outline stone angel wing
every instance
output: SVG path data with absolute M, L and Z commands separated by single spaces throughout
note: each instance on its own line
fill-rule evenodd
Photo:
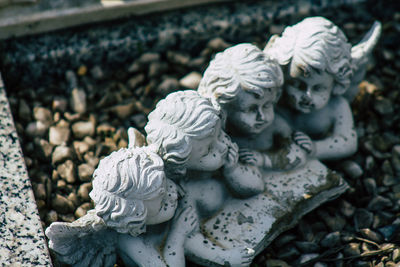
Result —
M 57 259 L 72 266 L 81 267 L 93 267 L 108 266 L 112 267 L 116 262 L 116 254 L 117 232 L 107 228 L 103 220 L 95 214 L 95 210 L 90 210 L 86 215 L 71 223 L 59 222 L 52 223 L 46 230 L 46 235 L 49 239 L 49 247 L 56 253 Z
M 147 145 L 145 136 L 136 129 L 136 128 L 131 127 L 129 128 L 128 129 L 128 148 L 142 147 L 143 146 Z
M 358 44 L 353 46 L 351 50 L 352 63 L 353 67 L 353 76 L 349 90 L 343 95 L 350 101 L 352 101 L 358 92 L 358 86 L 364 77 L 366 72 L 367 66 L 370 60 L 371 53 L 376 45 L 381 34 L 382 27 L 381 22 L 375 21 L 371 28 L 363 38 Z

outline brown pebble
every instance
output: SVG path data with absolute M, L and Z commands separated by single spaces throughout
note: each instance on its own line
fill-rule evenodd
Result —
M 72 160 L 67 160 L 67 161 L 57 166 L 57 171 L 58 175 L 68 183 L 75 183 L 76 179 L 76 171 L 75 166 Z
M 87 182 L 92 180 L 92 176 L 94 171 L 94 167 L 89 164 L 83 163 L 78 166 L 78 170 L 79 180 L 83 182 Z
M 67 214 L 74 211 L 75 208 L 72 202 L 65 197 L 59 194 L 56 194 L 54 198 L 52 199 L 51 204 L 54 210 L 61 214 Z
M 92 189 L 92 183 L 88 182 L 80 185 L 77 193 L 78 197 L 83 201 L 88 202 L 86 201 L 90 201 L 89 193 Z

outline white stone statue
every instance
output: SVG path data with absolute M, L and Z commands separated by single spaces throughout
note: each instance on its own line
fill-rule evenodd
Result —
M 268 59 L 260 49 L 251 44 L 239 44 L 217 54 L 215 59 L 211 61 L 204 74 L 198 89 L 199 94 L 211 100 L 214 105 L 221 111 L 226 121 L 226 130 L 232 138 L 240 147 L 240 160 L 247 164 L 259 166 L 266 170 L 289 170 L 301 166 L 307 160 L 307 153 L 293 142 L 291 137 L 292 131 L 290 127 L 282 117 L 274 112 L 275 105 L 280 97 L 283 83 L 283 75 L 279 65 L 275 62 Z
M 238 163 L 238 148 L 221 128 L 221 120 L 218 112 L 207 99 L 203 98 L 195 91 L 188 90 L 172 93 L 158 103 L 154 111 L 149 114 L 149 121 L 145 128 L 147 135 L 147 141 L 149 145 L 155 147 L 165 162 L 165 167 L 167 175 L 180 185 L 185 193 L 185 197 L 180 201 L 187 205 L 195 207 L 199 221 L 203 221 L 222 209 L 226 198 L 229 194 L 226 185 L 232 190 L 235 195 L 246 196 L 257 194 L 264 190 L 264 184 L 257 168 L 246 168 Z M 245 247 L 238 247 L 230 250 L 216 245 L 213 241 L 204 236 L 200 230 L 185 241 L 185 254 L 207 266 L 211 262 L 222 265 L 227 264 L 231 266 L 248 266 L 254 256 L 253 252 Z M 224 179 L 214 172 L 222 167 Z
M 121 149 L 101 160 L 94 174 L 93 189 L 90 194 L 95 204 L 95 209 L 90 211 L 83 217 L 72 223 L 56 222 L 51 224 L 46 230 L 46 234 L 49 239 L 49 247 L 54 251 L 61 262 L 76 266 L 114 266 L 117 252 L 128 266 L 185 266 L 183 246 L 185 240 L 193 230 L 198 228 L 198 222 L 193 209 L 189 207 L 179 210 L 169 226 L 167 222 L 174 216 L 178 204 L 176 185 L 165 176 L 162 159 L 147 147 L 130 149 Z M 159 245 L 165 242 L 162 254 L 159 250 Z
M 348 97 L 351 101 L 357 91 L 357 86 L 365 73 L 367 59 L 379 37 L 381 29 L 380 22 L 375 24 L 359 45 L 352 47 L 341 30 L 329 20 L 321 17 L 311 17 L 305 19 L 297 24 L 286 28 L 281 36 L 272 36 L 265 48 L 264 51 L 271 59 L 275 60 L 283 67 L 285 75 L 285 88 L 281 104 L 280 112 L 289 122 L 292 127 L 307 134 L 295 133 L 295 142 L 308 151 L 311 156 L 322 160 L 331 159 L 339 159 L 353 154 L 357 149 L 357 136 L 354 126 L 353 118 L 349 102 L 342 95 L 348 91 Z M 312 147 L 308 135 L 312 138 Z
M 263 51 L 251 44 L 236 45 L 216 55 L 205 72 L 197 91 L 190 90 L 174 92 L 158 103 L 155 109 L 149 114 L 144 136 L 132 128 L 128 130 L 129 146 L 119 150 L 102 159 L 94 174 L 93 187 L 90 195 L 96 207 L 74 223 L 54 222 L 46 231 L 50 247 L 61 262 L 76 266 L 114 266 L 117 255 L 129 266 L 168 266 L 185 267 L 185 257 L 205 266 L 249 266 L 255 255 L 263 250 L 276 236 L 293 226 L 307 212 L 343 193 L 348 187 L 341 177 L 322 164 L 319 160 L 344 158 L 357 150 L 357 137 L 349 104 L 357 84 L 363 77 L 370 54 L 380 34 L 380 24 L 376 23 L 360 44 L 352 48 L 343 33 L 332 22 L 320 17 L 313 17 L 286 28 L 281 37 L 273 36 Z M 284 89 L 280 100 L 282 85 Z

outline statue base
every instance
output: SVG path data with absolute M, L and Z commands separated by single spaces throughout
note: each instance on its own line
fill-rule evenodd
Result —
M 224 208 L 211 218 L 201 224 L 202 233 L 213 241 L 215 245 L 224 248 L 245 247 L 254 250 L 256 255 L 264 250 L 279 234 L 295 226 L 301 217 L 325 202 L 336 198 L 348 189 L 347 183 L 337 174 L 333 172 L 317 160 L 311 160 L 300 168 L 285 172 L 264 172 L 263 175 L 266 185 L 264 193 L 245 199 L 230 198 L 226 200 Z M 190 259 L 195 262 L 209 266 L 220 266 L 212 262 L 207 261 L 192 255 Z

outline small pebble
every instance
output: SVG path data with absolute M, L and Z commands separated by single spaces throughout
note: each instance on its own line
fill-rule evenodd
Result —
M 290 265 L 285 262 L 286 261 L 275 259 L 267 259 L 265 263 L 266 265 L 266 267 L 290 267 Z
M 87 104 L 86 99 L 87 97 L 85 91 L 81 89 L 74 88 L 71 93 L 71 97 L 70 104 L 73 111 L 77 113 L 82 114 L 86 112 L 87 110 Z
M 72 124 L 72 131 L 75 138 L 80 139 L 81 139 L 87 136 L 93 136 L 95 132 L 95 126 L 93 122 L 91 121 L 80 121 Z
M 55 111 L 65 112 L 67 110 L 68 102 L 66 98 L 62 97 L 55 97 L 52 102 L 52 110 Z
M 49 126 L 51 125 L 53 121 L 53 117 L 52 113 L 48 108 L 40 107 L 35 107 L 33 110 L 34 118 L 35 120 L 43 122 L 45 125 Z
M 99 162 L 99 158 L 95 156 L 93 152 L 92 151 L 88 151 L 90 152 L 85 153 L 84 157 L 83 157 L 86 163 L 87 163 L 93 167 L 96 168 Z
M 63 162 L 68 159 L 72 159 L 73 157 L 73 152 L 71 148 L 63 145 L 62 145 L 55 147 L 55 148 L 52 155 L 52 163 L 55 164 Z
M 342 170 L 351 178 L 354 179 L 356 179 L 362 176 L 363 175 L 363 171 L 360 165 L 359 166 L 356 162 L 349 160 L 345 160 L 341 165 Z
M 296 241 L 295 244 L 296 246 L 301 252 L 306 253 L 311 253 L 319 251 L 319 246 L 313 242 L 305 241 Z
M 180 87 L 181 86 L 190 89 L 196 90 L 201 80 L 202 76 L 200 73 L 196 72 L 191 72 L 179 80 Z
M 321 240 L 320 244 L 322 247 L 331 248 L 339 245 L 340 243 L 341 236 L 339 231 L 335 231 L 328 234 Z
M 395 262 L 400 262 L 400 249 L 398 248 L 397 248 L 393 250 L 392 255 L 392 261 Z
M 157 93 L 162 94 L 160 95 L 164 96 L 170 93 L 179 89 L 179 82 L 177 79 L 173 78 L 167 78 L 163 80 L 157 88 Z
M 89 165 L 90 164 L 83 163 L 78 166 L 78 173 L 80 181 L 85 182 L 91 181 L 94 170 L 93 166 Z
M 47 125 L 40 121 L 33 121 L 35 122 L 30 122 L 27 126 L 26 131 L 27 135 L 33 137 L 43 137 L 47 132 L 49 128 L 49 125 Z
M 51 157 L 54 146 L 50 144 L 47 140 L 41 139 L 39 141 L 39 145 L 40 153 L 42 154 L 45 159 L 47 159 Z
M 98 80 L 100 80 L 104 78 L 104 73 L 101 67 L 99 66 L 94 66 L 90 71 L 90 75 L 91 73 L 92 77 Z
M 74 149 L 77 156 L 81 161 L 83 156 L 86 152 L 88 152 L 90 148 L 90 147 L 86 142 L 82 141 L 74 141 L 73 144 Z
M 58 216 L 56 211 L 52 210 L 51 210 L 46 214 L 46 218 L 45 219 L 47 224 L 50 224 L 54 222 L 58 221 Z
M 348 218 L 353 216 L 356 209 L 353 205 L 345 200 L 341 200 L 340 203 L 340 210 L 342 214 Z
M 66 160 L 65 162 L 57 166 L 57 172 L 60 177 L 68 183 L 73 184 L 71 183 L 75 183 L 76 179 L 76 171 L 75 166 L 72 160 Z
M 49 130 L 49 140 L 50 144 L 55 145 L 60 145 L 64 143 L 67 143 L 70 137 L 70 131 L 68 127 L 51 126 Z
M 91 203 L 84 203 L 76 209 L 74 215 L 78 218 L 79 218 L 87 214 L 87 211 L 90 210 L 91 205 L 89 204 Z
M 284 260 L 289 260 L 300 256 L 301 254 L 294 246 L 288 245 L 280 249 L 277 253 L 278 257 Z
M 382 210 L 386 208 L 390 208 L 393 204 L 391 200 L 387 198 L 377 195 L 371 200 L 368 206 L 368 209 L 374 211 Z
M 363 237 L 375 242 L 379 243 L 383 242 L 383 237 L 378 233 L 368 228 L 363 228 L 365 229 L 360 229 L 360 233 L 361 233 Z
M 348 243 L 343 250 L 344 255 L 347 256 L 360 256 L 361 252 L 360 251 L 360 244 L 358 243 Z
M 74 205 L 76 207 L 80 205 L 80 202 L 77 196 L 74 192 L 72 192 L 68 195 L 67 199 L 71 201 Z
M 305 264 L 305 263 L 310 261 L 320 256 L 318 255 L 320 254 L 315 253 L 311 253 L 309 254 L 305 254 L 301 255 L 299 260 L 299 264 Z
M 375 179 L 371 178 L 367 178 L 363 180 L 364 187 L 368 194 L 373 195 L 377 194 L 377 187 Z
M 75 210 L 74 206 L 72 202 L 63 196 L 58 194 L 56 194 L 54 198 L 52 200 L 51 204 L 54 210 L 61 214 L 69 214 Z
M 128 80 L 127 85 L 130 89 L 135 89 L 145 81 L 145 75 L 143 74 L 137 74 Z
M 232 45 L 228 43 L 223 40 L 222 38 L 218 37 L 213 39 L 212 39 L 208 42 L 206 46 L 214 51 L 218 52 L 224 50 Z
M 160 54 L 156 53 L 149 52 L 147 53 L 143 53 L 139 58 L 137 61 L 138 63 L 143 65 L 147 65 L 151 63 L 160 61 Z
M 44 184 L 42 183 L 37 183 L 39 184 L 34 183 L 33 185 L 33 189 L 35 197 L 38 201 L 38 199 L 45 200 L 46 198 L 46 189 Z
M 23 120 L 24 121 L 30 121 L 31 119 L 31 110 L 27 102 L 23 99 L 21 99 L 20 101 L 19 99 L 18 115 L 19 119 Z
M 77 192 L 77 196 L 84 202 L 89 202 L 91 200 L 89 196 L 89 193 L 92 189 L 92 183 L 90 182 L 86 183 L 84 183 L 80 185 L 78 190 Z
M 373 217 L 373 213 L 365 209 L 361 208 L 359 209 L 357 209 L 354 215 L 354 223 L 355 229 L 359 230 L 363 228 L 369 228 L 372 226 L 374 215 Z
M 183 65 L 183 66 L 188 64 L 190 61 L 190 56 L 187 54 L 179 52 L 173 51 L 168 51 L 167 54 L 167 58 L 172 64 Z
M 124 120 L 128 118 L 129 116 L 133 114 L 133 113 L 136 109 L 136 101 L 132 99 L 130 101 L 126 101 L 129 103 L 116 105 L 110 108 L 110 111 L 116 115 L 116 116 L 122 120 Z

